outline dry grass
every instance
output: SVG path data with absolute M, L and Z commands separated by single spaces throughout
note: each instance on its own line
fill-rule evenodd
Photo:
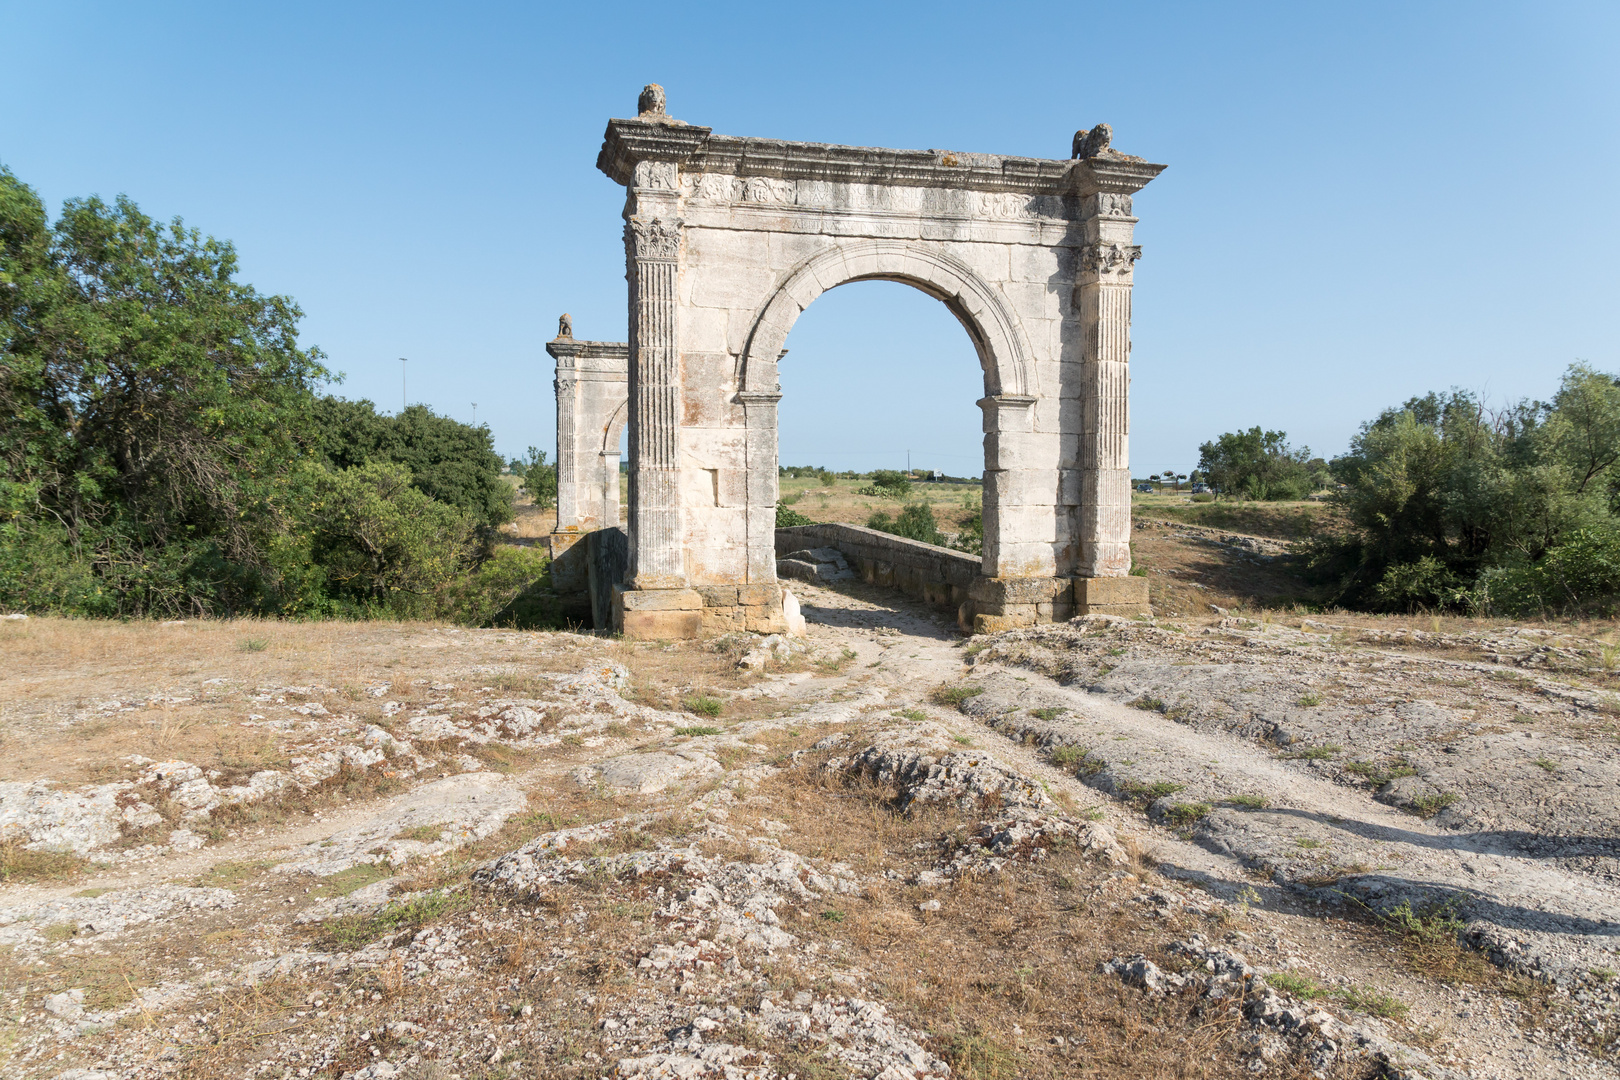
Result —
M 915 483 L 910 495 L 903 499 L 861 495 L 859 490 L 868 486 L 868 481 L 840 479 L 830 486 L 823 486 L 818 479 L 782 477 L 780 483 L 781 501 L 816 522 L 864 525 L 874 512 L 881 511 L 894 517 L 906 503 L 924 503 L 929 505 L 941 530 L 950 533 L 960 531 L 967 518 L 977 511 L 982 489 L 978 484 L 947 484 Z
M 311 702 L 355 722 L 388 722 L 379 709 L 386 699 L 416 706 L 447 695 L 430 691 L 431 683 L 449 680 L 461 688 L 487 686 L 506 696 L 526 696 L 542 687 L 537 677 L 547 671 L 576 671 L 593 659 L 627 652 L 607 640 L 503 630 L 463 630 L 436 624 L 199 620 L 171 626 L 155 623 L 34 618 L 0 624 L 0 651 L 6 658 L 0 681 L 0 780 L 84 783 L 128 778 L 127 771 L 107 766 L 134 753 L 157 760 L 182 759 L 224 774 L 216 783 L 229 783 L 256 770 L 287 767 L 287 738 L 242 724 L 251 714 L 286 718 L 285 706 Z M 280 688 L 280 701 L 253 701 L 260 688 Z M 390 683 L 384 699 L 366 691 Z

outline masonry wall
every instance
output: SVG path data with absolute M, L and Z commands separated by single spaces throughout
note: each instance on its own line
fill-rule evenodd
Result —
M 841 552 L 867 583 L 898 588 L 906 593 L 957 612 L 970 598 L 970 590 L 979 577 L 982 560 L 977 556 L 854 525 L 831 523 L 776 529 L 775 546 L 779 558 L 797 550 L 831 546 Z

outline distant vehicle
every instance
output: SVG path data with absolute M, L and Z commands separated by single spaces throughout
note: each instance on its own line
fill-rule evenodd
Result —
M 1209 486 L 1202 483 L 1192 485 L 1191 492 L 1194 494 L 1209 493 L 1211 490 Z
M 1136 486 L 1136 490 L 1139 492 L 1150 493 L 1154 490 L 1153 485 L 1149 483 L 1141 483 Z

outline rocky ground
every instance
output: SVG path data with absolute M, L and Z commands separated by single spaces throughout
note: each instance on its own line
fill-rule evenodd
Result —
M 575 635 L 365 625 L 0 623 L 0 759 L 0 1065 L 15 1077 L 831 1077 L 1614 1076 L 1617 1070 L 1620 866 L 1616 861 L 1617 647 L 1571 628 L 1226 614 L 1080 622 L 968 640 L 945 617 L 880 590 L 796 584 L 810 636 L 643 645 Z

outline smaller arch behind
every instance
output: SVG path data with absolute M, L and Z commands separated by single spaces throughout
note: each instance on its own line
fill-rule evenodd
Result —
M 598 455 L 601 516 L 599 528 L 614 528 L 620 524 L 619 482 L 620 476 L 620 443 L 628 418 L 628 398 L 620 401 L 603 428 L 603 438 Z
M 986 395 L 1029 395 L 1037 384 L 1031 369 L 1031 358 L 1018 320 L 1002 296 L 965 263 L 937 247 L 896 240 L 865 240 L 851 244 L 834 246 L 807 259 L 788 272 L 754 320 L 744 358 L 742 388 L 745 392 L 768 393 L 777 389 L 776 365 L 796 318 L 819 296 L 835 286 L 863 280 L 891 280 L 911 285 L 942 301 L 966 330 L 977 351 L 984 374 Z

